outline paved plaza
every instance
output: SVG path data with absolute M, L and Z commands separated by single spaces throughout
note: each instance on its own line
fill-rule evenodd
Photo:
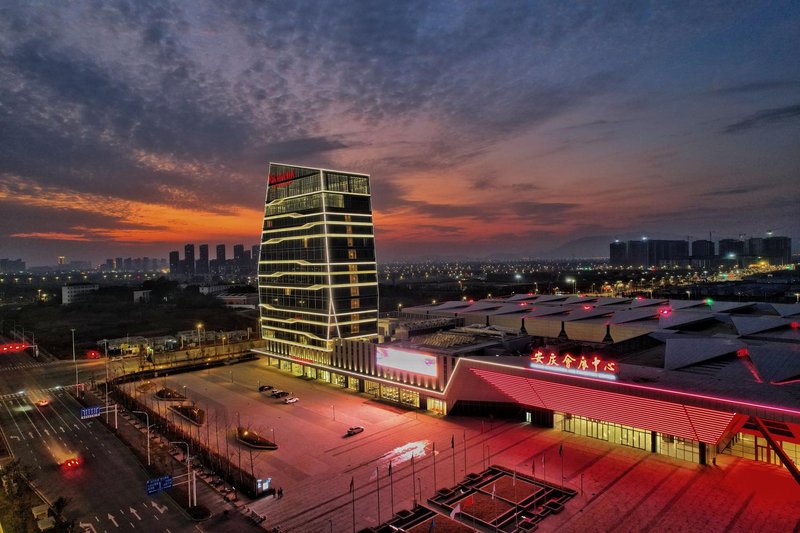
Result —
M 468 472 L 477 472 L 493 464 L 560 485 L 562 477 L 565 485 L 578 491 L 559 514 L 550 516 L 537 525 L 543 531 L 793 531 L 800 530 L 800 489 L 785 469 L 719 454 L 716 465 L 702 466 L 563 432 L 539 428 L 526 423 L 462 417 L 434 417 L 371 400 L 367 396 L 320 382 L 300 379 L 270 367 L 262 360 L 158 379 L 159 383 L 183 391 L 209 413 L 208 424 L 200 430 L 205 440 L 244 465 L 251 465 L 258 478 L 272 478 L 272 487 L 282 487 L 284 498 L 267 497 L 246 504 L 267 518 L 264 527 L 280 526 L 283 532 L 352 531 L 354 515 L 357 530 L 387 521 L 393 513 L 433 496 L 435 483 L 438 488 L 451 487 Z M 278 442 L 279 450 L 251 453 L 240 449 L 232 434 L 236 421 Z M 299 396 L 299 403 L 288 405 L 256 390 L 259 384 L 270 384 Z M 347 428 L 358 424 L 367 429 L 361 434 L 345 438 Z

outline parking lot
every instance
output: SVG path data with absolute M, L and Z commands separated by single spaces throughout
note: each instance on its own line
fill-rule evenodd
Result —
M 208 412 L 206 425 L 197 430 L 202 439 L 254 471 L 259 478 L 272 478 L 272 487 L 283 489 L 284 498 L 266 497 L 248 504 L 252 510 L 267 516 L 266 527 L 280 525 L 283 531 L 350 531 L 354 515 L 357 529 L 385 522 L 393 513 L 431 497 L 435 487 L 451 487 L 465 475 L 495 463 L 555 483 L 562 483 L 580 492 L 561 512 L 538 525 L 544 530 L 668 529 L 702 528 L 712 531 L 761 528 L 791 530 L 797 526 L 797 516 L 791 511 L 800 505 L 800 492 L 786 470 L 720 455 L 715 467 L 706 467 L 566 433 L 534 427 L 521 422 L 430 416 L 374 401 L 362 395 L 319 382 L 300 379 L 266 366 L 264 359 L 247 363 L 173 376 L 157 381 L 185 394 Z M 237 421 L 278 444 L 276 451 L 258 451 L 238 446 L 233 431 Z M 257 389 L 262 384 L 271 384 L 300 398 L 298 403 L 288 405 Z M 365 426 L 362 433 L 346 437 L 348 427 Z M 697 501 L 702 501 L 706 513 L 696 513 Z M 748 481 L 756 476 L 759 484 Z

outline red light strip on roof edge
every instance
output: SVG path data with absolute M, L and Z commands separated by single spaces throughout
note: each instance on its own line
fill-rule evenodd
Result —
M 506 374 L 492 370 L 471 369 L 472 373 L 490 385 L 503 395 L 510 397 L 521 404 L 598 419 L 619 424 L 663 433 L 705 443 L 718 443 L 737 414 L 661 400 L 626 395 L 621 393 L 583 388 L 577 386 Z
M 766 409 L 789 414 L 796 416 L 800 416 L 800 410 L 796 410 L 788 408 L 755 403 L 746 401 L 740 401 L 695 393 L 692 393 L 670 389 L 652 387 L 617 381 L 612 383 L 617 386 L 670 394 L 720 402 L 730 404 L 734 406 L 745 406 L 760 409 Z M 481 361 L 470 358 L 469 362 L 485 365 L 496 366 L 531 372 L 543 373 L 547 375 L 553 376 L 552 372 L 543 371 L 531 368 L 527 368 L 488 361 Z M 446 397 L 449 387 L 453 383 L 455 374 L 459 367 L 466 359 L 458 358 L 458 359 L 443 394 Z M 610 382 L 606 380 L 581 376 L 568 376 L 572 379 L 584 380 L 601 383 L 609 386 Z

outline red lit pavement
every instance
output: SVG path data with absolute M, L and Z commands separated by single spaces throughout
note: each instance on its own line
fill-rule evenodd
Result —
M 453 469 L 459 481 L 464 475 L 464 451 L 466 434 L 467 471 L 480 471 L 488 462 L 531 474 L 533 457 L 536 477 L 560 484 L 562 465 L 559 446 L 563 445 L 563 469 L 565 484 L 579 491 L 583 480 L 583 493 L 570 500 L 561 514 L 550 516 L 538 525 L 541 531 L 770 531 L 791 531 L 800 528 L 800 489 L 785 469 L 718 454 L 716 466 L 701 466 L 585 437 L 533 427 L 526 423 L 461 417 L 440 418 L 409 412 L 321 382 L 303 380 L 267 367 L 264 360 L 167 378 L 172 388 L 187 386 L 189 396 L 221 419 L 235 420 L 237 410 L 243 423 L 269 436 L 274 427 L 279 450 L 252 455 L 258 477 L 273 477 L 273 486 L 284 488 L 284 499 L 268 497 L 247 504 L 255 511 L 268 517 L 264 527 L 281 526 L 283 532 L 351 531 L 353 520 L 353 499 L 349 490 L 351 478 L 355 488 L 355 520 L 357 529 L 377 525 L 379 512 L 376 473 L 380 472 L 380 520 L 387 521 L 392 509 L 388 464 L 390 457 L 393 463 L 394 512 L 411 506 L 421 490 L 424 499 L 433 493 L 434 480 L 431 443 L 436 445 L 436 479 L 438 487 L 453 486 Z M 300 397 L 299 403 L 290 406 L 256 391 L 258 383 L 275 385 Z M 348 439 L 343 437 L 348 426 L 363 425 L 367 431 Z M 237 444 L 229 432 L 228 443 L 232 454 Z M 241 458 L 246 465 L 251 459 L 247 452 Z M 414 475 L 409 457 L 415 453 Z M 450 441 L 455 443 L 455 462 Z

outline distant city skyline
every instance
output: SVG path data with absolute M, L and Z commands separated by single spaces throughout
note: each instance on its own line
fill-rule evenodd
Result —
M 360 3 L 224 4 L 209 2 L 15 4 L 5 7 L 0 22 L 0 123 L 3 133 L 0 145 L 0 255 L 35 265 L 56 264 L 58 255 L 100 264 L 108 257 L 164 257 L 188 243 L 259 243 L 268 161 L 371 174 L 377 261 L 447 258 L 603 257 L 614 238 L 708 239 L 764 236 L 769 231 L 800 240 L 800 61 L 799 3 L 787 3 L 636 3 L 626 6 L 497 4 L 426 2 L 380 3 L 367 10 Z

